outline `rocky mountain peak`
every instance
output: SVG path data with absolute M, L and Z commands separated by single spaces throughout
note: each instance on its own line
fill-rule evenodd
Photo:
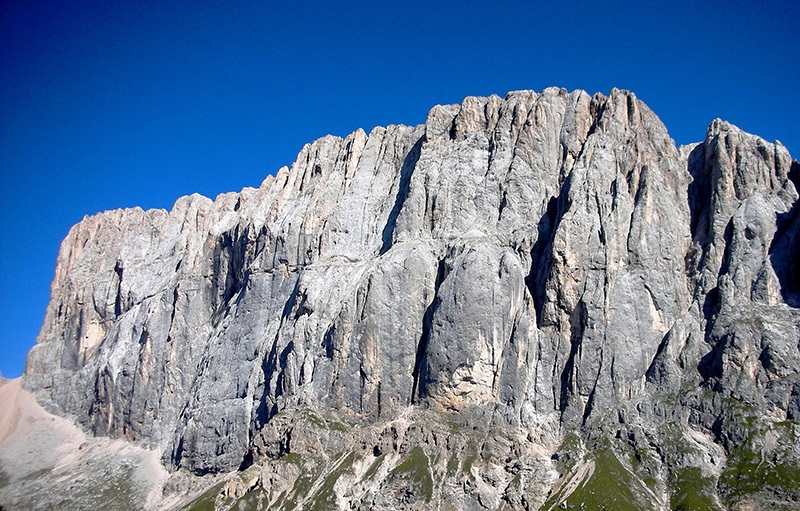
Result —
M 615 89 L 606 95 L 552 88 L 465 99 L 460 105 L 433 106 L 424 124 L 359 130 L 344 138 L 327 136 L 303 147 L 294 163 L 255 187 L 209 199 L 196 195 L 180 198 L 171 211 L 131 209 L 99 213 L 73 227 L 61 247 L 44 325 L 28 360 L 24 384 L 49 411 L 72 418 L 96 435 L 126 439 L 158 452 L 165 467 L 179 476 L 237 473 L 214 499 L 219 506 L 249 497 L 279 509 L 306 507 L 407 509 L 447 502 L 460 509 L 533 509 L 582 504 L 594 506 L 598 495 L 611 490 L 635 509 L 659 509 L 693 502 L 718 508 L 751 505 L 797 506 L 800 466 L 796 452 L 800 404 L 800 223 L 797 219 L 799 165 L 780 143 L 769 143 L 719 119 L 711 123 L 702 142 L 677 149 L 658 117 L 631 92 Z

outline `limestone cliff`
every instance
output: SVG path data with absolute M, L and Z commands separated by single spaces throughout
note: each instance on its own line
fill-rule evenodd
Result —
M 44 325 L 29 358 L 23 385 L 50 411 L 71 417 L 97 435 L 125 438 L 158 451 L 168 470 L 196 474 L 240 472 L 214 499 L 219 507 L 250 497 L 254 506 L 360 509 L 452 508 L 531 509 L 578 505 L 598 508 L 609 491 L 634 508 L 730 509 L 748 505 L 800 508 L 800 458 L 800 222 L 797 218 L 799 166 L 779 143 L 772 144 L 716 119 L 700 144 L 676 148 L 659 118 L 631 93 L 614 89 L 608 96 L 553 89 L 465 99 L 461 105 L 435 106 L 420 127 L 394 126 L 321 139 L 303 148 L 294 164 L 252 188 L 210 200 L 196 195 L 179 199 L 171 211 L 134 209 L 101 213 L 76 224 L 62 244 Z

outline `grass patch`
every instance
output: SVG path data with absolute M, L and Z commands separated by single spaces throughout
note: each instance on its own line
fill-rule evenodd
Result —
M 800 500 L 800 467 L 796 463 L 796 458 L 790 451 L 797 442 L 795 431 L 797 424 L 792 421 L 784 421 L 760 426 L 748 423 L 750 428 L 746 441 L 729 453 L 727 465 L 719 480 L 719 487 L 726 500 L 733 505 L 745 497 L 764 492 L 782 495 L 792 500 Z M 777 435 L 776 449 L 764 451 L 764 446 L 767 435 Z
M 317 415 L 310 412 L 303 413 L 303 418 L 309 423 L 322 429 L 328 429 L 327 426 L 326 421 Z
M 729 464 L 720 478 L 720 485 L 729 491 L 725 492 L 732 497 L 737 498 L 756 493 L 767 487 L 792 494 L 797 495 L 800 490 L 800 468 L 771 460 L 762 460 L 759 453 L 742 449 L 729 459 Z
M 310 509 L 314 511 L 323 511 L 335 508 L 336 501 L 336 497 L 334 489 L 335 484 L 342 475 L 347 471 L 352 469 L 353 462 L 355 461 L 355 453 L 349 453 L 334 469 L 329 472 L 315 496 L 311 505 Z
M 477 456 L 474 454 L 468 454 L 464 459 L 462 467 L 462 472 L 466 475 L 471 477 L 471 472 L 472 468 L 477 460 Z
M 572 471 L 573 469 L 582 458 L 583 447 L 583 443 L 580 437 L 575 431 L 565 436 L 557 451 L 558 455 L 558 463 L 560 464 L 564 471 Z
M 457 473 L 459 465 L 459 461 L 457 456 L 454 452 L 449 459 L 446 468 L 446 473 L 448 478 L 453 476 Z
M 285 453 L 279 460 L 279 461 L 290 464 L 300 467 L 302 464 L 302 459 L 300 454 L 294 453 Z
M 306 411 L 302 416 L 305 421 L 321 429 L 339 432 L 347 432 L 352 430 L 353 426 L 342 421 L 328 417 L 328 418 L 310 411 Z
M 296 509 L 321 510 L 334 509 L 336 497 L 334 490 L 335 483 L 343 474 L 352 468 L 355 457 L 355 453 L 350 453 L 341 460 L 329 473 L 325 474 L 325 469 L 318 466 L 311 469 L 301 467 L 301 472 L 295 481 L 291 489 L 281 498 L 275 502 L 274 509 L 292 510 Z M 298 454 L 287 454 L 281 460 L 288 457 L 287 462 L 300 466 L 302 461 Z M 315 483 L 324 476 L 322 483 L 315 490 Z
M 464 430 L 464 424 L 451 420 L 446 420 L 446 419 L 442 421 L 446 427 L 448 431 L 451 435 L 461 435 Z
M 716 481 L 712 478 L 704 478 L 699 467 L 689 467 L 677 471 L 672 475 L 670 483 L 673 489 L 671 493 L 670 504 L 671 509 L 678 511 L 707 511 L 720 509 L 713 496 L 716 492 Z
M 184 511 L 214 511 L 215 507 L 215 500 L 217 495 L 220 491 L 225 483 L 224 481 L 215 485 L 183 508 Z
M 269 502 L 266 492 L 262 488 L 257 488 L 254 490 L 249 492 L 242 497 L 232 509 L 238 511 L 259 510 L 259 503 L 263 508 L 264 506 L 263 502 Z
M 362 480 L 371 480 L 373 476 L 377 473 L 385 457 L 386 456 L 382 454 L 376 458 L 372 464 L 363 475 Z
M 309 493 L 317 476 L 316 471 L 302 472 L 299 477 L 295 481 L 284 502 L 283 507 L 286 510 L 294 510 L 297 506 L 296 499 L 300 498 L 301 499 Z
M 134 507 L 137 500 L 131 483 L 133 472 L 133 466 L 122 464 L 118 470 L 112 471 L 109 478 L 100 485 L 99 499 L 101 503 L 108 503 L 109 507 L 117 507 L 121 509 L 127 508 L 130 509 Z
M 557 509 L 561 506 L 566 505 L 568 509 L 580 509 L 588 511 L 614 510 L 619 511 L 635 511 L 652 508 L 651 498 L 646 486 L 640 479 L 636 477 L 626 468 L 609 447 L 604 447 L 597 450 L 593 458 L 594 464 L 594 470 L 586 480 L 580 482 L 572 493 L 565 497 L 564 493 L 568 484 L 563 486 L 561 490 L 549 498 L 542 509 Z
M 430 502 L 433 495 L 433 482 L 428 458 L 421 447 L 417 446 L 408 454 L 410 455 L 390 472 L 390 476 L 393 480 L 398 482 L 403 481 L 409 485 L 409 490 L 416 496 L 422 499 L 426 502 Z

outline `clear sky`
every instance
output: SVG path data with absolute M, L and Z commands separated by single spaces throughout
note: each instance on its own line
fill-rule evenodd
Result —
M 725 1 L 481 2 L 477 1 L 331 2 L 285 1 L 240 2 L 116 0 L 1 0 L 0 5 L 0 369 L 5 377 L 18 377 L 43 320 L 58 247 L 69 228 L 87 214 L 121 207 L 169 208 L 179 196 L 197 192 L 207 196 L 259 185 L 265 176 L 292 162 L 302 145 L 328 133 L 343 136 L 360 127 L 368 131 L 376 125 L 423 123 L 431 105 L 461 102 L 463 97 L 553 86 L 607 93 L 613 86 L 632 90 L 659 115 L 678 144 L 701 141 L 711 119 L 720 117 L 769 140 L 779 139 L 800 158 L 800 1 Z

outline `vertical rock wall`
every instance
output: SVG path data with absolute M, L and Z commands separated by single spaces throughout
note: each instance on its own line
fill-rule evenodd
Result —
M 283 168 L 259 187 L 208 199 L 196 195 L 179 199 L 171 211 L 134 209 L 101 213 L 76 224 L 62 245 L 44 326 L 28 360 L 24 384 L 52 410 L 71 415 L 98 434 L 130 438 L 160 449 L 166 465 L 198 472 L 232 470 L 246 463 L 259 432 L 279 411 L 304 409 L 333 409 L 368 422 L 396 418 L 409 406 L 457 412 L 476 421 L 494 421 L 529 431 L 589 427 L 616 413 L 651 425 L 678 417 L 735 441 L 735 417 L 726 418 L 725 399 L 733 399 L 777 419 L 796 419 L 800 409 L 800 337 L 797 196 L 798 165 L 780 144 L 772 144 L 715 120 L 702 143 L 677 149 L 659 119 L 631 93 L 614 89 L 609 96 L 552 88 L 540 93 L 522 91 L 432 108 L 424 125 L 383 127 L 342 138 L 326 137 L 304 147 L 291 169 Z

